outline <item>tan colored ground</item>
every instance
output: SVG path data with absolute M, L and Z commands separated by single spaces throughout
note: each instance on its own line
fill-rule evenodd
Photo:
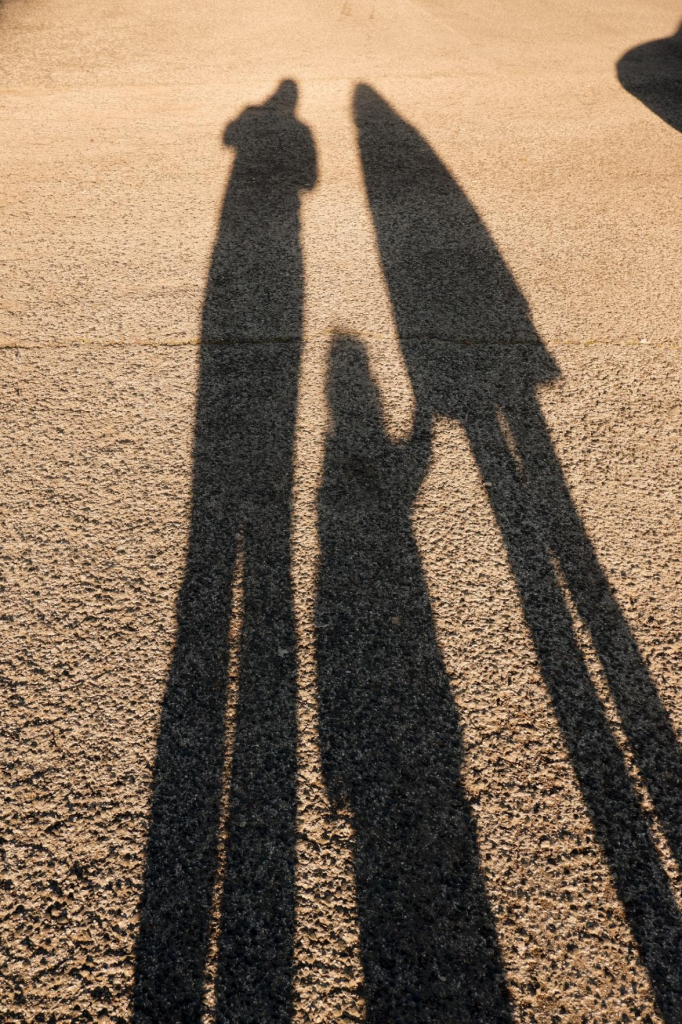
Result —
M 680 10 L 670 1 L 357 3 L 120 3 L 102 8 L 73 0 L 9 0 L 0 7 L 1 373 L 0 628 L 5 779 L 0 855 L 0 1020 L 32 1022 L 435 1022 L 682 1022 L 682 579 L 680 200 L 682 141 L 669 107 L 619 83 L 616 67 L 626 51 L 676 32 Z M 287 77 L 299 86 L 295 110 L 277 92 Z

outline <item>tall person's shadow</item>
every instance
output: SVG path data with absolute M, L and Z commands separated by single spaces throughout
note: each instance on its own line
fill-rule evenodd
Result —
M 299 233 L 299 195 L 316 183 L 316 159 L 311 133 L 295 116 L 297 89 L 286 80 L 266 103 L 246 109 L 225 131 L 225 143 L 237 150 L 214 248 L 204 304 L 195 427 L 191 520 L 185 573 L 177 607 L 177 633 L 160 723 L 146 860 L 134 992 L 135 1024 L 199 1024 L 206 1006 L 210 921 L 218 914 L 218 958 L 215 987 L 216 1020 L 288 1022 L 292 1012 L 296 775 L 295 640 L 290 573 L 290 530 L 293 445 L 302 319 L 303 272 Z M 236 718 L 226 827 L 221 836 L 220 815 L 226 751 L 225 723 L 230 625 L 241 606 Z M 236 578 L 241 564 L 242 598 L 236 599 Z M 218 875 L 222 849 L 225 877 Z
M 648 107 L 659 117 L 678 131 L 682 131 L 682 25 L 673 36 L 645 43 L 635 47 L 622 56 L 617 65 L 618 78 L 623 87 Z
M 561 574 L 598 655 L 642 777 L 653 799 L 658 819 L 678 863 L 682 866 L 682 758 L 670 721 L 575 508 L 537 398 L 537 386 L 558 377 L 557 367 L 535 332 L 525 300 L 472 205 L 427 142 L 371 88 L 362 84 L 356 89 L 354 111 L 365 181 L 382 264 L 422 427 L 438 415 L 456 418 L 465 429 L 504 542 L 538 660 L 587 808 L 664 1020 L 669 1024 L 682 1020 L 682 923 L 644 812 L 575 637 L 570 611 L 563 597 Z M 452 338 L 473 344 L 454 345 Z

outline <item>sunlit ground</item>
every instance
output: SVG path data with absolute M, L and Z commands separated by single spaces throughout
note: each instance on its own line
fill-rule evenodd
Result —
M 597 1022 L 682 1020 L 681 579 L 679 189 L 682 153 L 675 94 L 638 77 L 640 45 L 674 36 L 680 15 L 673 3 L 548 4 L 431 2 L 254 5 L 119 5 L 105 12 L 71 0 L 0 6 L 2 343 L 1 662 L 5 696 L 0 1017 L 8 1022 L 147 1021 Z M 664 47 L 667 75 L 677 50 Z

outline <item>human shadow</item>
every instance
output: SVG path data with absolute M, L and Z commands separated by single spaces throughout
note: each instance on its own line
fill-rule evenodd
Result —
M 378 247 L 421 423 L 439 415 L 457 419 L 465 430 L 504 542 L 535 650 L 584 800 L 664 1020 L 670 1024 L 682 1020 L 682 926 L 669 881 L 658 856 L 644 812 L 578 644 L 562 586 L 567 586 L 578 614 L 589 631 L 640 772 L 652 798 L 659 822 L 678 863 L 682 864 L 682 760 L 671 723 L 574 506 L 537 397 L 537 386 L 558 378 L 558 369 L 536 334 L 524 299 L 473 206 L 426 141 L 371 88 L 360 84 L 355 92 L 354 111 L 368 200 L 373 217 Z
M 290 530 L 293 443 L 301 335 L 303 271 L 299 234 L 299 194 L 316 183 L 316 159 L 311 133 L 295 116 L 296 85 L 286 80 L 266 103 L 247 108 L 225 131 L 225 143 L 236 150 L 210 267 L 203 312 L 194 441 L 191 520 L 184 578 L 177 605 L 177 632 L 160 721 L 144 879 L 133 1003 L 135 1024 L 199 1024 L 206 1005 L 211 919 L 218 913 L 215 1013 L 218 1022 L 290 1021 L 293 942 L 296 771 L 295 640 L 290 577 Z M 241 599 L 242 618 L 236 679 L 237 702 L 226 828 L 221 831 L 220 814 L 226 751 L 225 725 L 230 625 Z M 242 571 L 242 599 L 236 598 L 238 572 Z
M 642 44 L 628 51 L 617 63 L 618 78 L 623 87 L 648 107 L 659 117 L 678 131 L 682 131 L 682 23 L 673 36 Z
M 408 443 L 394 445 L 383 432 L 379 404 L 362 346 L 354 339 L 335 339 L 328 377 L 328 400 L 335 427 L 327 446 L 319 505 L 320 561 L 316 612 L 321 755 L 325 780 L 333 806 L 347 805 L 352 814 L 355 836 L 355 871 L 367 1022 L 471 1022 L 512 1020 L 502 961 L 480 871 L 475 826 L 461 782 L 462 741 L 457 712 L 435 635 L 429 599 L 410 520 L 412 506 L 428 465 L 430 450 L 429 422 L 419 425 Z

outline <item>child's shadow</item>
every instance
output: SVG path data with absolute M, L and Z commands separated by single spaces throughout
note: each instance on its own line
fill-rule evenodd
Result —
M 394 445 L 383 432 L 377 395 L 363 349 L 355 339 L 335 339 L 327 389 L 335 428 L 328 445 L 320 503 L 321 558 L 317 610 L 321 752 L 331 801 L 349 804 L 356 833 L 356 878 L 368 1022 L 504 1021 L 510 1019 L 503 967 L 479 866 L 475 827 L 461 781 L 462 741 L 457 713 L 436 638 L 429 599 L 411 523 L 413 503 L 427 469 L 430 450 L 430 423 L 417 421 L 411 441 Z

